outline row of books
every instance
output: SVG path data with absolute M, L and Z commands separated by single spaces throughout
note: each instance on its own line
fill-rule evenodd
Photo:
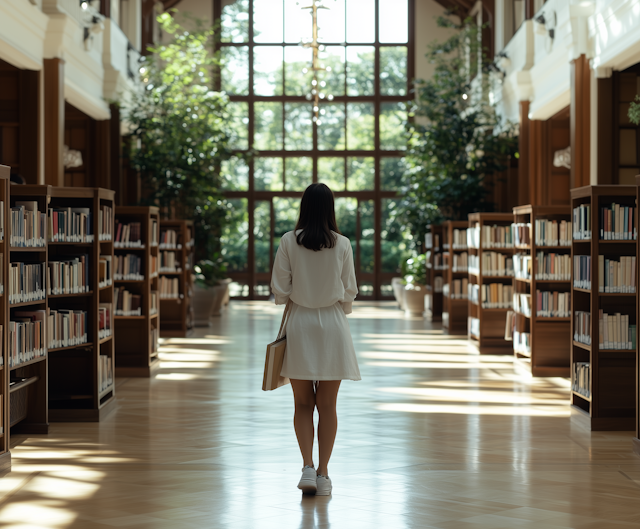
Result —
M 468 293 L 468 287 L 469 283 L 467 277 L 462 279 L 457 279 L 453 280 L 451 284 L 443 284 L 443 295 L 451 299 L 467 299 Z
M 47 342 L 50 349 L 80 345 L 88 342 L 88 319 L 86 311 L 76 310 L 59 309 L 55 310 L 51 309 L 47 317 Z
M 0 241 L 4 241 L 4 201 L 0 201 Z
M 90 281 L 89 256 L 86 254 L 73 259 L 58 261 L 48 261 L 48 267 L 47 295 L 53 295 L 72 294 L 88 292 L 91 290 Z
M 113 386 L 114 379 L 113 378 L 113 363 L 111 358 L 107 355 L 99 355 L 98 369 L 99 391 L 102 392 Z
M 513 260 L 514 276 L 518 279 L 523 279 L 527 280 L 531 279 L 532 269 L 532 259 L 531 255 L 518 253 L 513 256 Z
M 630 315 L 618 313 L 612 314 L 607 314 L 601 308 L 599 311 L 599 349 L 636 350 L 636 324 L 630 324 Z
M 113 238 L 113 209 L 109 206 L 105 205 L 101 205 L 98 215 L 98 225 L 99 241 L 111 241 Z
M 157 276 L 158 274 L 158 257 L 151 254 L 150 259 L 150 277 L 153 278 Z
M 125 255 L 116 255 L 115 258 L 114 280 L 144 280 L 143 265 L 143 258 L 140 256 L 132 254 L 127 254 Z
M 139 222 L 122 223 L 116 219 L 115 226 L 115 233 L 114 248 L 142 248 L 144 245 L 141 239 L 142 232 L 141 231 L 141 223 Z
M 545 291 L 536 290 L 536 314 L 538 317 L 553 318 L 567 318 L 571 316 L 571 292 Z
M 574 341 L 591 346 L 591 316 L 590 312 L 580 311 L 576 311 L 574 314 Z
M 625 206 L 620 204 L 612 203 L 610 207 L 600 207 L 600 222 L 599 226 L 600 232 L 600 239 L 605 240 L 636 240 L 637 236 L 635 225 L 636 208 L 631 206 Z
M 463 252 L 458 254 L 453 254 L 453 261 L 452 272 L 467 272 L 469 268 L 469 256 L 467 252 Z
M 470 256 L 470 267 L 474 273 L 478 274 L 482 273 L 485 276 L 501 276 L 512 277 L 514 274 L 514 262 L 513 257 L 496 252 L 483 252 L 481 261 L 478 256 Z
M 436 276 L 434 279 L 434 283 L 433 287 L 435 293 L 442 293 L 443 291 L 444 280 L 442 276 Z
M 531 355 L 531 337 L 530 333 L 526 332 L 514 331 L 512 340 L 514 352 L 526 355 Z
M 574 254 L 573 277 L 573 286 L 576 288 L 591 289 L 591 256 L 587 255 L 581 255 L 575 256 Z
M 159 329 L 157 328 L 153 328 L 150 330 L 151 342 L 151 352 L 149 356 L 154 357 L 158 355 L 159 333 Z
M 180 283 L 179 278 L 172 278 L 164 276 L 161 276 L 158 282 L 158 287 L 159 295 L 161 299 L 178 299 L 182 297 L 180 293 L 179 285 Z
M 572 390 L 577 393 L 587 398 L 591 398 L 591 370 L 589 362 L 575 362 L 572 366 Z
M 435 255 L 434 256 L 434 269 L 437 270 L 447 270 L 448 268 L 448 256 L 446 255 L 441 254 L 437 254 Z
M 513 295 L 513 286 L 500 283 L 491 283 L 480 285 L 468 285 L 468 296 L 470 301 L 486 309 L 498 308 L 502 309 L 507 308 L 511 308 Z
M 48 242 L 67 242 L 90 243 L 94 242 L 94 238 L 92 222 L 92 216 L 90 208 L 48 208 Z
M 572 224 L 573 228 L 573 240 L 590 240 L 592 235 L 591 232 L 591 218 L 590 205 L 586 204 L 583 204 L 573 209 L 573 220 Z
M 539 246 L 571 246 L 572 225 L 571 221 L 561 220 L 535 219 L 535 243 Z
M 531 223 L 513 223 L 512 227 L 514 243 L 517 246 L 531 246 Z
M 11 226 L 10 245 L 13 247 L 44 247 L 47 222 L 46 215 L 38 210 L 38 201 L 16 201 L 15 206 L 11 208 Z
M 550 253 L 540 251 L 536 253 L 536 271 L 535 278 L 538 280 L 558 280 L 569 281 L 571 277 L 570 255 L 566 254 Z
M 113 281 L 113 261 L 111 255 L 101 255 L 99 258 L 99 268 L 98 272 L 99 288 L 104 288 L 111 285 Z
M 151 219 L 151 246 L 158 246 L 159 233 L 158 228 L 158 221 L 155 219 Z
M 468 323 L 469 333 L 477 337 L 480 337 L 480 322 L 479 318 L 473 317 L 468 317 Z
M 12 304 L 44 300 L 46 295 L 45 286 L 45 271 L 46 263 L 37 263 L 33 264 L 19 262 L 15 263 L 11 263 L 9 269 L 9 303 Z
M 439 249 L 440 247 L 440 234 L 433 234 L 430 232 L 426 234 L 425 243 L 426 250 L 427 249 Z
M 598 272 L 599 280 L 598 284 L 599 292 L 610 293 L 636 293 L 636 256 L 620 256 L 617 260 L 598 255 Z
M 181 272 L 180 260 L 177 256 L 175 251 L 160 251 L 160 272 Z
M 107 338 L 112 335 L 113 331 L 112 321 L 112 315 L 113 307 L 111 303 L 99 303 L 99 323 L 98 338 L 101 340 Z
M 46 311 L 23 312 L 17 312 L 9 323 L 9 367 L 13 368 L 30 361 L 46 356 L 46 332 L 45 325 Z
M 512 225 L 506 226 L 501 226 L 495 225 L 491 226 L 487 225 L 481 226 L 478 224 L 468 230 L 468 246 L 477 249 L 481 247 L 485 249 L 500 248 L 512 248 L 514 244 L 514 237 Z
M 125 287 L 119 287 L 114 289 L 115 303 L 114 302 L 116 308 L 115 313 L 116 316 L 142 316 L 142 299 L 141 295 L 134 294 L 125 289 Z
M 151 293 L 150 306 L 150 315 L 153 315 L 158 313 L 158 307 L 159 309 L 158 300 L 158 292 L 156 291 L 152 291 Z
M 512 301 L 513 308 L 516 313 L 523 315 L 527 317 L 532 317 L 532 302 L 531 295 L 526 293 L 514 293 Z
M 181 249 L 183 245 L 179 243 L 179 234 L 175 230 L 169 229 L 161 230 L 159 244 L 159 249 Z

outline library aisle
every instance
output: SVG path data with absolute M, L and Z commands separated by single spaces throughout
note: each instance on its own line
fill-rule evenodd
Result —
M 585 432 L 569 425 L 568 379 L 527 379 L 514 376 L 511 356 L 480 356 L 465 339 L 446 336 L 420 319 L 407 319 L 389 303 L 357 304 L 350 322 L 364 380 L 343 383 L 338 402 L 339 433 L 329 470 L 334 484 L 333 497 L 303 497 L 296 488 L 302 466 L 292 423 L 293 401 L 289 386 L 269 394 L 260 391 L 265 344 L 275 336 L 282 309 L 264 302 L 233 303 L 212 328 L 199 330 L 193 337 L 166 339 L 160 351 L 161 366 L 152 379 L 118 379 L 116 409 L 100 423 L 51 424 L 49 436 L 12 437 L 13 471 L 0 479 L 0 527 L 172 529 L 207 528 L 442 528 L 637 528 L 640 523 L 640 459 L 631 454 L 631 433 Z

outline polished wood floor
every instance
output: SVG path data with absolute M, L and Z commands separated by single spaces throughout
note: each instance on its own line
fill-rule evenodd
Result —
M 172 339 L 163 343 L 161 368 L 153 379 L 119 379 L 117 409 L 101 424 L 53 424 L 49 436 L 14 437 L 13 470 L 0 479 L 0 527 L 171 529 L 208 528 L 436 528 L 445 529 L 516 528 L 638 528 L 640 524 L 640 459 L 632 454 L 631 433 L 588 433 L 570 424 L 567 379 L 528 379 L 515 375 L 509 357 L 478 357 L 465 340 L 448 337 L 418 319 L 407 319 L 390 304 L 357 305 L 350 322 L 364 380 L 344 383 L 339 396 L 339 431 L 330 471 L 334 486 L 333 497 L 302 497 L 296 487 L 302 464 L 292 425 L 293 402 L 289 386 L 267 394 L 260 391 L 265 344 L 274 337 L 282 310 L 263 302 L 235 303 L 212 327 L 186 339 Z

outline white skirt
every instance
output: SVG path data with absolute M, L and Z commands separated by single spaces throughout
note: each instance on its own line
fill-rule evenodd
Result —
M 322 381 L 339 380 L 360 380 L 361 378 L 348 322 L 340 303 L 327 307 L 315 309 L 303 307 L 294 303 L 286 327 L 287 346 L 281 375 L 290 379 Z

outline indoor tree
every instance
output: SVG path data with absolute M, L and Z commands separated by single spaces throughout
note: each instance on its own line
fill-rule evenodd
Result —
M 408 141 L 406 183 L 399 213 L 401 221 L 411 230 L 415 248 L 421 247 L 427 225 L 444 220 L 466 220 L 469 213 L 476 211 L 491 211 L 494 206 L 490 201 L 488 177 L 505 169 L 510 156 L 517 156 L 517 140 L 513 127 L 502 123 L 490 96 L 495 67 L 487 57 L 479 38 L 481 28 L 470 18 L 459 24 L 442 16 L 438 21 L 439 26 L 454 30 L 447 40 L 430 44 L 426 56 L 434 66 L 433 77 L 427 81 L 415 81 L 416 98 L 406 122 Z

